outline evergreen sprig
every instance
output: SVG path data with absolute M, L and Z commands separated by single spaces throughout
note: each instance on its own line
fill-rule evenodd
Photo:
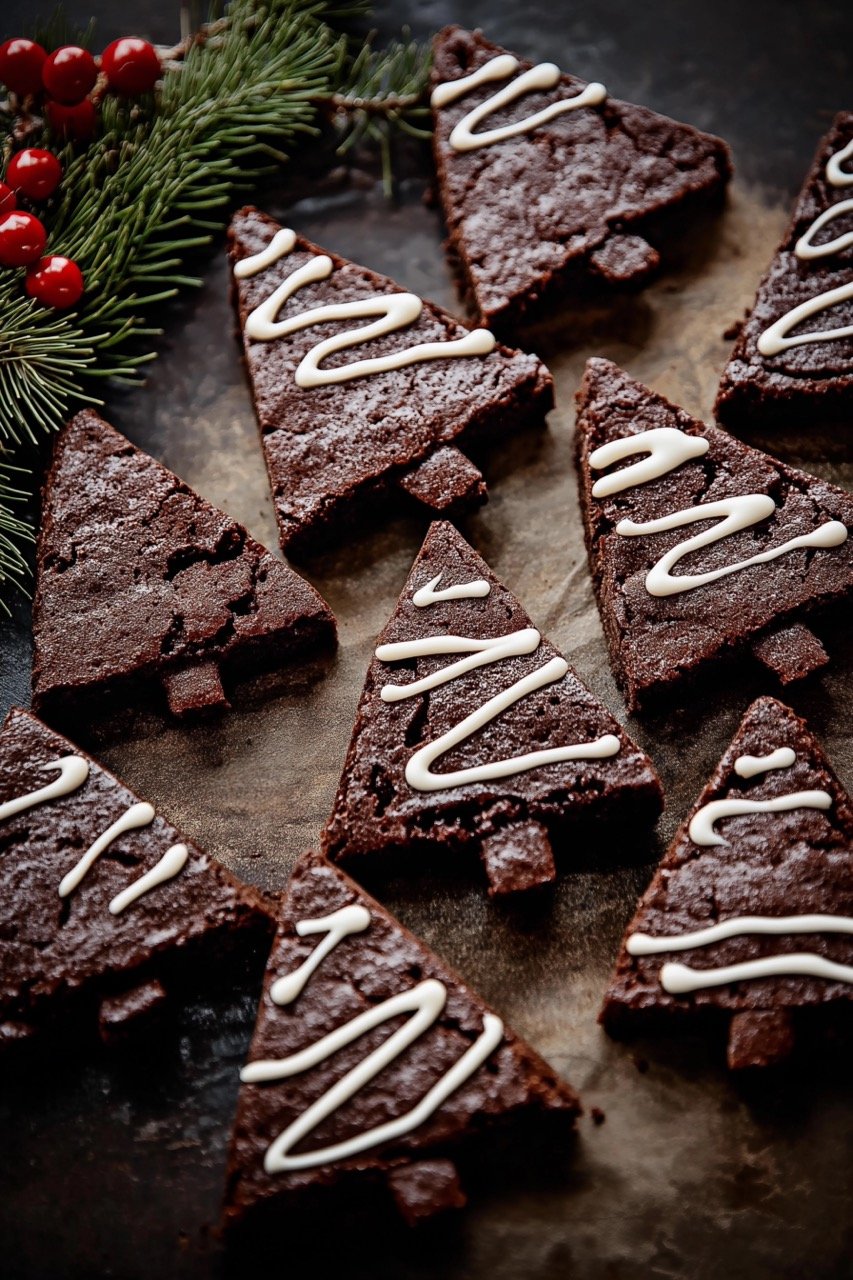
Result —
M 235 192 L 284 159 L 330 119 L 341 152 L 369 139 L 381 147 L 386 185 L 390 183 L 390 142 L 395 127 L 420 135 L 428 59 L 418 46 L 409 40 L 380 51 L 341 32 L 340 24 L 367 13 L 366 0 L 234 0 L 227 8 L 169 54 L 159 94 L 131 103 L 108 95 L 102 99 L 99 137 L 83 149 L 66 146 L 60 152 L 65 171 L 58 198 L 46 213 L 50 250 L 76 260 L 87 282 L 83 303 L 74 311 L 60 314 L 24 297 L 20 272 L 0 268 L 0 601 L 26 579 L 26 563 L 20 546 L 28 531 L 13 509 L 19 495 L 8 469 L 18 446 L 54 429 L 81 403 L 100 403 L 99 381 L 109 377 L 138 382 L 145 364 L 152 359 L 149 307 L 200 281 L 186 270 L 186 259 L 224 226 Z M 43 126 L 49 146 L 58 146 Z

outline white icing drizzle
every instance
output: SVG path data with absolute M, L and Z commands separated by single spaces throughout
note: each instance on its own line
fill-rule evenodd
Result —
M 280 258 L 289 254 L 294 248 L 296 241 L 296 235 L 294 231 L 288 228 L 283 228 L 276 232 L 268 244 L 259 252 L 242 259 L 234 265 L 234 275 L 239 279 L 249 278 L 277 262 Z
M 38 789 L 7 801 L 0 806 L 0 821 L 48 801 L 72 793 L 86 782 L 89 772 L 88 762 L 79 756 L 71 755 L 54 760 L 40 766 L 41 771 L 59 770 L 59 774 L 53 781 Z
M 853 185 L 853 171 L 846 171 L 841 168 L 843 162 L 853 156 L 853 138 L 842 149 L 832 155 L 828 160 L 825 171 L 827 181 L 833 186 L 838 187 Z
M 806 914 L 782 917 L 754 916 L 734 917 L 703 929 L 679 935 L 657 936 L 636 932 L 627 939 L 626 948 L 630 955 L 643 956 L 706 947 L 733 937 L 748 935 L 778 935 L 824 933 L 853 934 L 853 917 L 824 914 Z
M 693 436 L 675 428 L 665 427 L 644 431 L 609 442 L 599 447 L 590 455 L 589 462 L 592 470 L 601 470 L 638 453 L 646 453 L 648 457 L 598 480 L 593 484 L 592 493 L 595 498 L 607 497 L 635 486 L 647 483 L 668 473 L 692 458 L 703 456 L 710 447 L 710 442 L 703 436 Z
M 768 518 L 777 507 L 770 495 L 751 494 L 736 496 L 678 511 L 651 521 L 640 523 L 625 519 L 616 525 L 617 534 L 630 537 L 651 535 L 676 529 L 701 521 L 716 519 L 718 524 L 676 545 L 655 564 L 646 576 L 645 584 L 650 596 L 666 597 L 702 586 L 749 567 L 770 562 L 798 548 L 831 548 L 842 544 L 849 534 L 845 525 L 835 520 L 829 521 L 809 533 L 790 539 L 776 547 L 729 565 L 703 573 L 672 576 L 672 570 L 680 560 L 691 552 L 706 547 Z
M 484 598 L 490 594 L 490 584 L 481 578 L 468 583 L 453 585 L 436 591 L 436 589 L 444 574 L 440 572 L 429 582 L 415 592 L 412 598 L 413 604 L 419 608 L 425 608 L 435 603 L 463 599 Z
M 766 800 L 754 800 L 734 797 L 710 802 L 699 809 L 693 817 L 688 828 L 690 838 L 694 844 L 701 846 L 727 845 L 729 842 L 714 832 L 714 825 L 724 818 L 742 815 L 785 812 L 801 808 L 828 810 L 832 805 L 832 797 L 825 790 L 804 790 Z
M 155 888 L 177 876 L 183 869 L 189 857 L 188 847 L 181 842 L 170 847 L 153 867 L 116 896 L 109 904 L 110 914 L 117 915 L 138 899 Z
M 574 97 L 562 99 L 521 120 L 477 134 L 473 131 L 489 116 L 532 91 L 550 89 L 559 83 L 561 71 L 554 63 L 543 63 L 531 68 L 469 112 L 456 124 L 449 137 L 449 146 L 459 152 L 470 151 L 532 131 L 563 113 L 601 104 L 608 94 L 604 85 L 593 81 Z M 518 69 L 519 63 L 513 56 L 502 55 L 493 59 L 471 75 L 437 86 L 431 97 L 432 106 L 440 107 L 461 97 L 484 83 L 507 78 Z
M 788 348 L 814 342 L 833 340 L 853 336 L 853 325 L 830 330 L 810 331 L 801 335 L 788 336 L 788 331 L 804 320 L 821 311 L 853 298 L 853 281 L 818 295 L 795 307 L 766 329 L 758 339 L 757 348 L 763 356 L 773 356 Z
M 736 982 L 781 976 L 805 976 L 846 983 L 853 983 L 853 967 L 836 963 L 815 954 L 804 953 L 773 956 L 707 970 L 696 970 L 680 963 L 668 963 L 661 967 L 660 983 L 670 994 L 684 994 L 704 988 L 721 986 Z
M 73 892 L 101 854 L 108 848 L 111 843 L 124 833 L 149 825 L 155 817 L 155 812 L 152 806 L 145 802 L 137 802 L 129 807 L 124 814 L 107 828 L 82 856 L 76 865 L 62 880 L 59 887 L 59 896 L 64 898 Z
M 768 754 L 760 756 L 744 755 L 737 758 L 734 763 L 734 771 L 742 778 L 747 779 L 769 771 L 790 767 L 795 763 L 796 757 L 795 753 L 791 748 L 781 747 Z
M 240 1073 L 243 1083 L 259 1083 L 287 1078 L 310 1069 L 381 1024 L 404 1013 L 412 1015 L 401 1027 L 324 1093 L 275 1139 L 265 1153 L 264 1168 L 268 1174 L 312 1167 L 350 1157 L 386 1141 L 394 1140 L 422 1124 L 476 1071 L 499 1044 L 503 1035 L 503 1022 L 493 1014 L 485 1013 L 481 1035 L 408 1113 L 340 1142 L 299 1155 L 290 1155 L 291 1149 L 388 1066 L 435 1022 L 445 1007 L 447 992 L 440 980 L 426 979 L 408 991 L 400 993 L 367 1010 L 303 1050 L 280 1060 L 260 1060 L 247 1064 Z
M 304 962 L 294 971 L 277 979 L 270 988 L 270 997 L 277 1005 L 287 1005 L 299 996 L 312 975 L 329 953 L 347 936 L 368 929 L 371 919 L 369 911 L 359 904 L 352 904 L 324 917 L 298 921 L 296 931 L 301 938 L 319 933 L 326 933 L 325 937 Z
M 531 693 L 564 677 L 569 665 L 557 655 L 541 668 L 521 678 L 505 690 L 494 696 L 452 728 L 414 753 L 407 763 L 405 774 L 408 784 L 416 791 L 431 792 L 479 781 L 488 781 L 511 776 L 550 764 L 573 760 L 607 758 L 618 753 L 621 743 L 615 735 L 606 734 L 591 742 L 533 751 L 516 756 L 443 774 L 435 774 L 430 770 L 437 759 L 484 727 L 510 707 Z M 436 636 L 378 646 L 376 656 L 380 661 L 391 662 L 441 654 L 468 653 L 472 655 L 408 684 L 383 686 L 380 696 L 384 702 L 393 702 L 418 695 L 445 684 L 474 669 L 509 657 L 536 652 L 542 639 L 536 628 L 523 628 L 516 632 L 492 638 L 479 639 L 450 635 Z
M 802 260 L 810 260 L 832 255 L 842 251 L 853 244 L 853 230 L 815 246 L 812 241 L 815 234 L 831 221 L 840 215 L 853 211 L 853 198 L 839 202 L 826 209 L 797 241 L 794 250 L 796 256 Z
M 398 292 L 316 307 L 284 320 L 277 320 L 278 312 L 301 287 L 328 278 L 333 272 L 333 262 L 327 255 L 317 255 L 289 275 L 247 318 L 244 331 L 248 337 L 263 341 L 277 339 L 326 322 L 376 318 L 373 323 L 335 335 L 316 344 L 300 362 L 295 375 L 296 384 L 304 389 L 337 384 L 378 373 L 391 371 L 417 363 L 441 359 L 487 355 L 495 349 L 496 341 L 492 333 L 481 328 L 468 331 L 460 339 L 423 343 L 381 356 L 355 361 L 341 367 L 320 369 L 322 361 L 333 355 L 407 327 L 418 319 L 423 309 L 422 299 L 408 292 Z M 296 244 L 294 235 L 292 241 L 282 239 L 272 261 L 284 255 Z M 254 259 L 244 259 L 238 266 Z

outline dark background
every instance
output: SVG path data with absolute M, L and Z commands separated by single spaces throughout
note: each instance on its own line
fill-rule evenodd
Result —
M 750 1089 L 726 1078 L 718 1045 L 650 1043 L 634 1050 L 612 1044 L 595 1028 L 595 1016 L 618 939 L 661 846 L 694 798 L 757 688 L 738 682 L 629 728 L 659 764 L 669 801 L 656 843 L 629 851 L 572 851 L 576 873 L 563 876 L 548 914 L 508 916 L 487 903 L 474 875 L 450 884 L 433 878 L 392 885 L 383 896 L 404 920 L 461 970 L 608 1118 L 600 1129 L 585 1117 L 568 1184 L 539 1186 L 531 1169 L 472 1205 L 448 1241 L 376 1241 L 375 1250 L 341 1257 L 344 1274 L 376 1280 L 516 1280 L 695 1278 L 708 1280 L 851 1276 L 849 1060 L 825 1049 L 795 1073 Z M 608 354 L 698 414 L 708 415 L 727 347 L 720 333 L 749 301 L 817 142 L 836 109 L 852 105 L 853 5 L 825 3 L 504 3 L 395 3 L 376 6 L 380 37 L 407 25 L 422 39 L 450 20 L 476 26 L 521 55 L 553 61 L 630 99 L 723 135 L 733 147 L 738 176 L 721 224 L 689 237 L 673 270 L 638 300 L 593 318 L 585 336 L 563 324 L 536 334 L 536 346 L 556 375 L 559 402 L 545 439 L 502 450 L 489 473 L 491 502 L 464 530 L 596 691 L 624 719 L 624 707 L 609 672 L 590 593 L 571 484 L 571 398 L 586 354 Z M 253 995 L 235 978 L 234 991 L 185 1009 L 171 1033 L 129 1063 L 52 1051 L 25 1076 L 0 1079 L 0 1276 L 219 1276 L 223 1262 L 215 1231 L 236 1082 L 253 1017 Z M 154 716 L 118 731 L 81 722 L 76 734 L 167 817 L 256 884 L 280 888 L 298 851 L 314 841 L 333 793 L 366 660 L 423 535 L 417 520 L 401 520 L 318 561 L 310 574 L 339 616 L 342 646 L 331 673 L 297 672 L 272 692 L 245 692 L 220 728 L 202 732 L 165 726 Z M 143 390 L 111 393 L 105 413 L 119 428 L 274 547 L 274 523 L 228 307 L 222 254 L 213 250 L 202 290 L 165 312 L 162 356 Z M 414 155 L 397 203 L 388 205 L 369 170 L 300 202 L 291 219 L 305 233 L 458 311 L 436 215 L 421 204 L 430 171 L 426 155 Z M 848 785 L 853 783 L 851 645 L 839 633 L 827 675 L 789 698 L 814 726 Z M 97 18 L 96 50 L 121 33 L 171 42 L 180 34 L 176 4 L 66 4 L 72 23 Z M 759 443 L 853 489 L 853 439 L 808 431 Z M 1 707 L 29 701 L 28 611 L 21 606 L 1 637 Z M 280 1271 L 320 1274 L 306 1241 L 283 1234 Z M 36 6 L 6 0 L 0 40 L 31 24 Z M 273 214 L 286 211 L 292 186 L 263 197 Z

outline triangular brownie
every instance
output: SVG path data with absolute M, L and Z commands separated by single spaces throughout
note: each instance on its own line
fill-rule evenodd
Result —
M 284 549 L 292 552 L 322 541 L 387 495 L 401 491 L 435 513 L 446 514 L 485 500 L 483 476 L 461 450 L 542 418 L 553 405 L 552 377 L 536 357 L 499 346 L 485 329 L 470 330 L 443 310 L 406 292 L 388 278 L 332 254 L 285 229 L 255 209 L 246 208 L 234 215 L 229 234 L 237 306 L 247 366 Z
M 329 608 L 309 584 L 255 541 L 240 524 L 212 506 L 153 458 L 138 449 L 91 410 L 80 412 L 58 436 L 44 490 L 33 626 L 35 649 L 33 688 L 35 709 L 53 719 L 67 714 L 81 698 L 128 698 L 147 684 L 161 682 L 176 716 L 226 704 L 220 677 L 251 673 L 334 641 L 335 623 Z
M 846 533 L 853 522 L 853 497 L 844 491 L 747 446 L 716 427 L 702 424 L 604 359 L 590 359 L 578 397 L 577 435 L 581 498 L 591 570 L 612 664 L 632 709 L 712 660 L 749 650 L 785 683 L 808 675 L 829 659 L 802 619 L 813 610 L 849 600 L 853 587 L 853 542 Z
M 265 1207 L 277 1223 L 286 1201 L 297 1210 L 338 1188 L 348 1202 L 369 1184 L 386 1184 L 409 1223 L 465 1202 L 453 1161 L 498 1135 L 513 1144 L 529 1127 L 545 1123 L 550 1144 L 565 1136 L 580 1108 L 575 1093 L 422 943 L 352 881 L 318 854 L 308 853 L 297 863 L 284 901 L 280 927 L 270 956 L 256 1029 L 244 1070 L 231 1151 L 225 1220 L 232 1228 Z
M 741 427 L 769 424 L 799 424 L 806 431 L 814 422 L 853 418 L 853 112 L 841 112 L 822 140 L 795 206 L 790 225 L 758 290 L 753 308 L 740 327 L 739 336 L 722 379 L 714 410 L 726 426 Z
M 461 272 L 481 320 L 504 330 L 528 318 L 548 302 L 589 285 L 621 286 L 642 284 L 659 263 L 659 250 L 675 217 L 681 222 L 698 204 L 718 198 L 731 174 L 730 150 L 721 140 L 644 108 L 609 97 L 603 85 L 564 75 L 550 62 L 535 67 L 475 33 L 453 26 L 435 36 L 432 77 L 433 145 L 440 201 L 449 235 L 449 249 Z
M 483 861 L 492 894 L 525 890 L 555 879 L 551 836 L 573 819 L 653 822 L 661 807 L 661 788 L 649 758 L 633 744 L 609 711 L 585 688 L 556 649 L 533 626 L 525 610 L 451 524 L 437 521 L 431 528 L 370 665 L 334 809 L 324 835 L 324 849 L 333 860 L 404 849 L 477 850 Z
M 729 748 L 664 858 L 627 931 L 600 1019 L 614 1033 L 683 1025 L 691 1020 L 728 1024 L 728 1055 L 731 1068 L 766 1065 L 786 1057 L 793 1047 L 797 1027 L 833 1010 L 849 1016 L 853 994 L 853 806 L 804 721 L 777 700 L 762 697 L 749 708 Z
M 0 731 L 0 1047 L 24 1040 L 49 1023 L 66 1025 L 84 1035 L 99 1013 L 101 1036 L 109 1039 L 163 1000 L 172 974 L 192 961 L 206 969 L 239 946 L 263 955 L 274 926 L 261 894 L 240 882 L 191 841 L 182 836 L 94 759 L 23 710 L 12 710 Z

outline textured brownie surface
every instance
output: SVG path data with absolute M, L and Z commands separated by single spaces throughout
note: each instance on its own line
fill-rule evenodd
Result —
M 25 711 L 13 710 L 0 731 L 0 805 L 41 788 L 58 778 L 57 759 L 77 755 L 89 764 L 88 778 L 78 789 L 0 820 L 0 1043 L 22 1037 L 60 1013 L 66 1014 L 69 1002 L 84 1003 L 79 1019 L 94 1026 L 91 1004 L 107 998 L 106 1017 L 118 1022 L 139 1012 L 131 992 L 160 973 L 161 966 L 188 952 L 209 962 L 228 949 L 230 938 L 247 929 L 261 951 L 273 929 L 262 895 L 242 882 L 158 816 L 149 824 L 119 835 L 100 855 L 71 894 L 60 898 L 59 886 L 87 849 L 139 799 L 101 765 Z M 110 902 L 155 865 L 172 845 L 185 844 L 190 854 L 180 873 L 141 896 L 116 915 L 109 912 Z
M 462 654 L 420 657 L 399 663 L 371 661 L 333 813 L 324 835 L 325 848 L 334 861 L 420 842 L 454 851 L 468 847 L 483 852 L 484 842 L 503 846 L 499 858 L 513 857 L 518 866 L 503 889 L 525 888 L 525 841 L 542 842 L 544 828 L 560 827 L 567 819 L 594 816 L 597 821 L 631 814 L 652 823 L 661 806 L 661 789 L 650 760 L 630 740 L 610 713 L 569 670 L 562 678 L 528 694 L 434 763 L 434 772 L 441 774 L 553 747 L 589 742 L 607 733 L 619 737 L 619 752 L 609 758 L 556 762 L 492 781 L 477 781 L 426 793 L 412 789 L 405 777 L 406 766 L 415 750 L 439 737 L 488 700 L 560 655 L 544 637 L 535 652 L 502 658 L 424 693 L 391 704 L 380 699 L 382 685 L 412 682 L 461 660 Z M 528 614 L 450 523 L 436 521 L 431 528 L 379 645 L 444 634 L 479 639 L 505 635 L 532 626 Z M 476 580 L 489 583 L 488 596 L 415 606 L 412 595 L 440 574 L 439 589 Z M 509 851 L 505 842 L 513 830 L 521 846 Z M 486 858 L 490 881 L 497 887 Z
M 762 356 L 756 344 L 765 330 L 795 307 L 823 293 L 853 282 L 853 244 L 822 258 L 801 260 L 794 252 L 797 241 L 823 212 L 853 195 L 853 186 L 835 186 L 826 179 L 826 162 L 853 139 L 853 112 L 840 112 L 820 144 L 797 201 L 788 229 L 759 288 L 751 311 L 743 323 L 720 384 L 715 411 L 721 422 L 737 427 L 766 422 L 795 423 L 853 417 L 853 336 L 798 345 L 771 356 Z M 816 314 L 791 329 L 791 335 L 853 326 L 853 296 Z M 853 208 L 829 221 L 814 239 L 818 245 L 853 231 Z M 849 159 L 844 167 L 849 174 L 853 169 Z
M 736 735 L 665 856 L 624 938 L 638 932 L 665 937 L 695 931 L 740 916 L 780 917 L 807 914 L 853 916 L 853 806 L 804 721 L 777 700 L 762 697 L 749 708 Z M 853 938 L 848 934 L 815 932 L 810 934 L 742 935 L 683 951 L 632 957 L 623 944 L 601 1014 L 607 1028 L 622 1030 L 702 1015 L 726 1018 L 741 1011 L 769 1013 L 851 1001 L 851 984 L 808 976 L 761 977 L 679 995 L 667 993 L 660 983 L 661 966 L 670 960 L 703 970 L 770 956 L 809 952 L 846 966 L 853 966 Z M 826 791 L 832 799 L 829 809 L 804 808 L 721 817 L 713 829 L 726 843 L 710 846 L 696 845 L 689 836 L 690 819 L 704 804 L 730 798 L 764 801 L 812 789 Z M 786 747 L 797 755 L 794 764 L 743 778 L 734 770 L 740 756 L 764 756 Z
M 730 154 L 724 141 L 646 109 L 607 97 L 603 104 L 563 113 L 532 131 L 462 153 L 449 145 L 450 133 L 463 117 L 512 81 L 508 78 L 475 88 L 450 104 L 435 108 L 433 144 L 440 198 L 449 234 L 449 248 L 460 266 L 478 313 L 487 322 L 505 326 L 519 321 L 544 300 L 590 281 L 613 286 L 642 283 L 658 264 L 658 250 L 666 240 L 663 216 L 719 193 L 731 174 Z M 435 37 L 432 86 L 460 79 L 506 51 L 481 34 L 449 26 Z M 564 74 L 555 88 L 530 92 L 489 116 L 477 132 L 523 120 L 554 102 L 580 94 L 588 82 Z M 518 75 L 530 68 L 530 62 L 519 59 Z
M 416 494 L 427 507 L 440 510 L 481 501 L 485 491 L 466 477 L 460 488 L 457 473 L 466 461 L 452 449 L 540 419 L 553 404 L 552 380 L 537 357 L 498 347 L 489 355 L 432 360 L 331 385 L 302 388 L 295 383 L 296 368 L 316 343 L 368 323 L 360 319 L 330 322 L 266 342 L 243 337 L 244 351 L 284 548 L 303 548 L 364 508 L 367 502 L 401 485 L 442 447 L 448 450 L 441 468 L 447 472 L 444 486 L 436 469 Z M 334 269 L 328 278 L 305 286 L 278 312 L 281 320 L 316 307 L 402 292 L 398 284 L 370 270 L 329 253 Z M 460 322 L 427 301 L 418 319 L 406 328 L 324 359 L 323 369 L 398 352 L 420 343 L 454 341 L 469 332 Z M 292 273 L 326 251 L 299 237 L 293 251 L 260 273 L 234 282 L 240 327 L 244 329 L 248 315 Z M 229 234 L 231 263 L 263 250 L 280 226 L 256 209 L 246 208 L 234 215 Z
M 775 628 L 799 621 L 813 609 L 848 601 L 853 590 L 853 538 L 828 549 L 799 548 L 764 564 L 750 566 L 713 582 L 663 598 L 650 595 L 645 584 L 646 574 L 665 553 L 709 526 L 704 521 L 653 535 L 626 537 L 616 533 L 616 525 L 625 518 L 640 523 L 735 495 L 762 494 L 773 497 L 777 510 L 767 519 L 690 554 L 675 567 L 674 575 L 706 573 L 761 553 L 834 519 L 853 526 L 853 497 L 842 490 L 749 447 L 719 429 L 696 420 L 607 361 L 591 359 L 578 395 L 578 446 L 582 504 L 590 565 L 613 667 L 632 708 L 707 662 L 759 644 Z M 589 459 L 597 447 L 641 432 L 668 427 L 709 441 L 708 451 L 658 478 L 604 498 L 593 497 L 593 483 L 611 470 L 592 470 Z M 805 675 L 818 664 L 808 652 L 808 632 L 794 632 L 799 642 L 781 664 L 783 680 L 796 678 L 798 657 Z M 767 651 L 767 666 L 777 660 Z
M 335 622 L 327 606 L 307 582 L 254 541 L 242 526 L 204 500 L 153 458 L 136 448 L 92 411 L 81 412 L 67 425 L 57 439 L 43 497 L 43 518 L 38 550 L 38 580 L 34 611 L 34 703 L 40 712 L 59 715 L 85 697 L 128 690 L 130 680 L 166 683 L 175 711 L 199 709 L 221 697 L 219 667 L 239 671 L 281 661 L 334 638 Z
M 317 854 L 305 854 L 296 865 L 283 905 L 279 929 L 270 957 L 259 1014 L 247 1061 L 281 1059 L 305 1050 L 367 1010 L 430 979 L 442 982 L 448 995 L 443 1011 L 399 1056 L 295 1145 L 294 1155 L 322 1149 L 409 1113 L 483 1032 L 487 1006 L 425 946 L 339 870 Z M 560 1113 L 569 1123 L 580 1109 L 576 1095 L 533 1050 L 507 1028 L 485 1061 L 425 1120 L 405 1134 L 353 1154 L 302 1169 L 265 1173 L 264 1156 L 272 1141 L 409 1019 L 397 1014 L 314 1065 L 286 1079 L 242 1085 L 232 1143 L 225 1216 L 232 1226 L 257 1206 L 300 1192 L 321 1192 L 345 1180 L 348 1193 L 358 1180 L 384 1181 L 390 1172 L 399 1179 L 401 1168 L 412 1164 L 423 1175 L 406 1177 L 406 1191 L 396 1190 L 401 1207 L 423 1217 L 436 1208 L 461 1202 L 443 1161 L 431 1169 L 428 1162 L 454 1154 L 458 1148 L 499 1126 Z M 274 981 L 297 970 L 324 940 L 324 933 L 299 936 L 297 922 L 325 917 L 355 903 L 368 910 L 368 928 L 345 937 L 324 957 L 294 1001 L 284 1006 L 274 1003 L 269 992 Z M 552 1142 L 566 1133 L 555 1127 L 551 1132 Z

